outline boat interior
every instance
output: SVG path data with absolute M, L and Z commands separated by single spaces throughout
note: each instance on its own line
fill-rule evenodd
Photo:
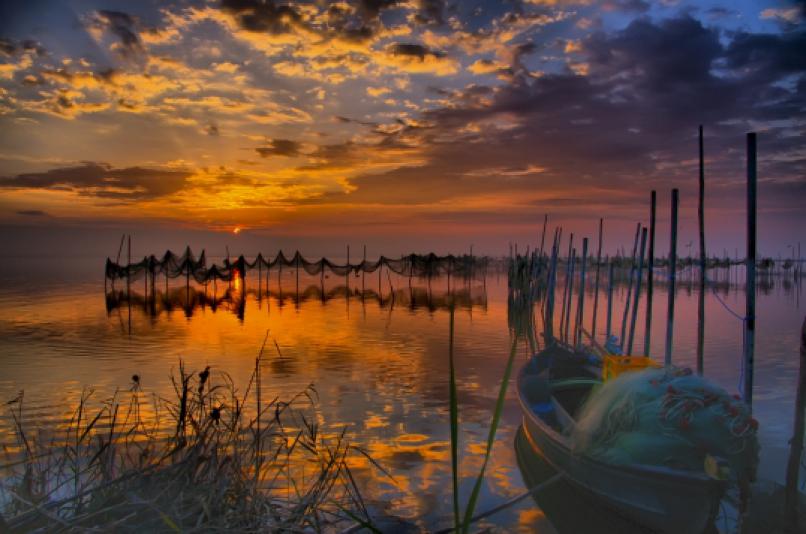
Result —
M 601 383 L 597 369 L 591 366 L 585 358 L 561 347 L 556 347 L 556 350 L 546 351 L 534 356 L 521 378 L 521 389 L 533 412 L 556 431 L 567 436 L 573 431 L 576 417 L 595 386 Z

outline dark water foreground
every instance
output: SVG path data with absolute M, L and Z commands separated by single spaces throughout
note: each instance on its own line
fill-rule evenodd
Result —
M 133 373 L 139 375 L 143 389 L 166 397 L 171 390 L 169 376 L 181 357 L 188 369 L 202 370 L 206 366 L 229 372 L 235 383 L 245 385 L 253 369 L 254 359 L 267 330 L 280 347 L 263 362 L 262 392 L 267 398 L 292 396 L 314 383 L 319 396 L 318 417 L 332 425 L 346 425 L 353 438 L 395 477 L 396 485 L 366 465 L 355 467 L 365 497 L 386 513 L 401 518 L 395 525 L 434 529 L 450 525 L 452 511 L 448 410 L 448 341 L 447 280 L 417 281 L 410 292 L 407 281 L 383 275 L 379 291 L 377 277 L 357 278 L 328 277 L 322 292 L 319 278 L 302 277 L 299 293 L 291 271 L 258 295 L 250 284 L 243 299 L 239 288 L 218 287 L 216 296 L 193 292 L 190 302 L 182 284 L 173 283 L 151 307 L 133 297 L 130 304 L 118 294 L 104 295 L 101 261 L 64 261 L 57 277 L 45 276 L 45 263 L 19 260 L 14 269 L 0 274 L 0 400 L 11 400 L 24 388 L 27 410 L 38 424 L 59 424 L 76 406 L 83 386 L 92 385 L 99 403 L 118 389 L 129 389 Z M 465 503 L 482 459 L 487 429 L 510 344 L 507 322 L 506 278 L 493 274 L 483 283 L 450 282 L 457 301 L 456 344 L 460 413 L 461 501 Z M 760 423 L 761 458 L 759 478 L 783 482 L 797 376 L 799 332 L 804 313 L 799 286 L 774 278 L 759 292 L 754 412 Z M 741 325 L 722 305 L 741 310 L 744 296 L 740 285 L 722 283 L 718 300 L 710 291 L 706 299 L 704 374 L 732 393 L 737 392 L 741 374 Z M 523 492 L 525 487 L 514 442 L 521 418 L 511 389 L 477 510 L 483 511 Z M 486 521 L 502 531 L 568 531 L 561 516 L 575 504 L 560 499 L 550 507 L 528 499 Z M 674 363 L 696 366 L 697 283 L 678 285 Z M 665 326 L 665 288 L 656 285 L 652 351 L 661 355 Z M 6 414 L 0 420 L 0 441 L 5 444 L 14 440 Z M 616 289 L 616 315 L 620 320 L 626 289 Z M 520 347 L 518 361 L 526 359 L 529 349 Z M 643 345 L 643 331 L 639 331 L 635 345 Z

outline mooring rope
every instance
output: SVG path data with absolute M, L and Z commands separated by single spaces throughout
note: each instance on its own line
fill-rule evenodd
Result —
M 561 473 L 557 473 L 542 483 L 536 485 L 525 492 L 505 502 L 482 513 L 476 515 L 471 518 L 469 522 L 471 524 L 497 513 L 516 504 L 530 496 L 543 490 L 552 485 L 564 477 Z M 460 524 L 455 527 L 448 528 L 437 531 L 436 534 L 448 534 L 460 529 L 464 526 Z

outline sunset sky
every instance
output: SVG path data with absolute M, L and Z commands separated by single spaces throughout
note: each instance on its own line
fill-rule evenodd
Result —
M 659 247 L 666 243 L 669 190 L 680 187 L 683 232 L 680 253 L 696 235 L 697 126 L 706 127 L 707 233 L 713 254 L 744 252 L 745 132 L 759 131 L 760 253 L 789 255 L 806 227 L 806 35 L 803 2 L 764 1 L 514 0 L 504 2 L 412 0 L 281 2 L 242 0 L 200 2 L 43 1 L 3 2 L 0 19 L 0 242 L 5 252 L 33 252 L 40 246 L 115 253 L 121 231 L 134 234 L 144 254 L 162 247 L 203 246 L 227 242 L 231 248 L 275 250 L 277 245 L 328 253 L 351 243 L 389 254 L 430 249 L 463 253 L 472 242 L 482 252 L 503 253 L 510 241 L 535 243 L 545 213 L 569 230 L 594 237 L 599 216 L 606 218 L 607 247 L 628 246 L 635 222 L 647 219 L 649 190 L 659 190 Z

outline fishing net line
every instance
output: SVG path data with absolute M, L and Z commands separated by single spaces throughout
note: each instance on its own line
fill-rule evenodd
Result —
M 280 250 L 272 260 L 260 254 L 249 263 L 242 255 L 232 262 L 228 257 L 221 265 L 213 264 L 209 265 L 204 250 L 197 258 L 188 247 L 181 256 L 169 250 L 160 259 L 153 255 L 144 258 L 139 262 L 120 264 L 107 258 L 104 277 L 112 281 L 123 279 L 135 281 L 148 275 L 152 280 L 161 275 L 171 279 L 183 277 L 201 284 L 216 280 L 227 281 L 246 276 L 250 271 L 269 271 L 283 269 L 300 269 L 310 275 L 320 275 L 327 271 L 338 276 L 363 273 L 373 273 L 384 267 L 394 274 L 406 277 L 435 277 L 444 275 L 468 278 L 480 278 L 486 275 L 489 258 L 466 255 L 456 256 L 438 256 L 432 253 L 425 255 L 411 254 L 397 259 L 381 256 L 375 261 L 363 260 L 357 263 L 337 263 L 325 258 L 314 261 L 307 260 L 299 251 L 289 258 Z
M 627 373 L 607 382 L 593 392 L 582 407 L 571 437 L 574 451 L 615 465 L 643 464 L 698 471 L 702 471 L 707 456 L 727 460 L 733 478 L 754 481 L 759 458 L 758 424 L 740 398 L 729 394 L 703 377 L 695 375 L 689 369 L 669 368 Z

